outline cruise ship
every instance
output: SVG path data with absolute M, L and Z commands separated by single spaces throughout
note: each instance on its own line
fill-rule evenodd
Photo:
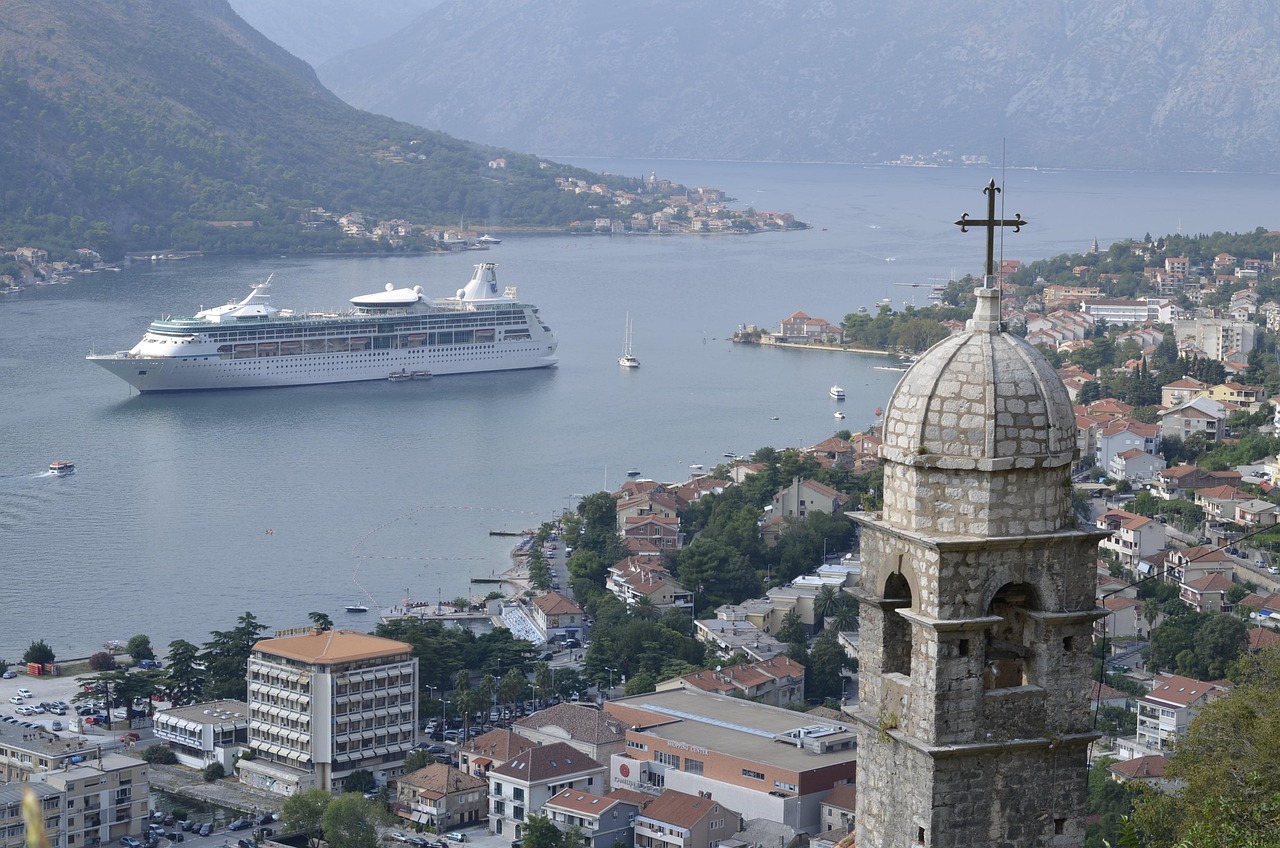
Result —
M 551 367 L 556 364 L 557 339 L 532 305 L 518 301 L 514 286 L 499 292 L 495 263 L 478 264 L 469 282 L 451 298 L 426 298 L 421 287 L 397 288 L 388 283 L 384 291 L 352 298 L 349 311 L 301 314 L 269 304 L 270 278 L 256 285 L 244 300 L 198 312 L 193 317 L 160 319 L 152 322 L 143 338 L 131 350 L 86 357 L 142 392 L 157 392 L 288 386 L 388 379 L 391 373 L 427 371 L 437 375 Z

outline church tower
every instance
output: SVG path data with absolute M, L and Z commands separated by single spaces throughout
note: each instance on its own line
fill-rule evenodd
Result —
M 1073 408 L 1060 378 L 1035 347 L 1002 330 L 998 289 L 979 288 L 975 312 L 965 331 L 937 343 L 908 370 L 891 397 L 884 418 L 884 512 L 861 516 L 860 621 L 856 843 L 859 848 L 977 848 L 981 846 L 1080 846 L 1084 843 L 1088 745 L 1099 735 L 1092 730 L 1090 704 L 1096 544 L 1106 534 L 1078 528 L 1073 511 L 1070 469 L 1077 450 Z M 957 222 L 988 225 L 988 282 L 991 274 L 991 227 L 1015 222 Z

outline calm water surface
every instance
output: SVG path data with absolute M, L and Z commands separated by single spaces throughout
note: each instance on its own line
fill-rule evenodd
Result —
M 370 627 L 374 620 L 342 611 L 355 600 L 387 607 L 407 595 L 428 600 L 468 593 L 470 580 L 505 570 L 509 543 L 487 531 L 534 526 L 571 504 L 578 495 L 618 486 L 633 467 L 658 480 L 684 479 L 695 462 L 711 467 L 726 452 L 812 444 L 842 427 L 865 428 L 900 376 L 877 357 L 736 347 L 725 340 L 743 322 L 771 326 L 797 309 L 831 321 L 883 297 L 925 303 L 926 290 L 896 286 L 978 271 L 985 250 L 981 233 L 962 234 L 952 223 L 961 213 L 984 214 L 986 171 L 672 162 L 581 160 L 583 166 L 724 188 L 747 206 L 793 212 L 814 230 L 749 237 L 510 237 L 490 252 L 439 257 L 215 259 L 141 265 L 0 299 L 0 658 L 15 659 L 32 639 L 45 638 L 63 657 L 84 656 L 106 641 L 147 632 L 159 646 L 179 637 L 201 642 L 248 609 L 273 628 L 304 625 L 308 610 L 325 610 L 343 625 Z M 560 367 L 538 372 L 457 376 L 420 383 L 380 383 L 141 397 L 82 356 L 133 346 L 151 319 L 243 297 L 251 283 L 273 273 L 272 302 L 283 308 L 333 308 L 391 282 L 447 296 L 463 285 L 474 261 L 498 261 L 500 280 L 537 305 L 560 339 Z M 1005 240 L 1003 255 L 1030 260 L 1151 233 L 1245 230 L 1268 225 L 1277 177 L 1018 171 L 1007 174 L 1007 217 L 1019 211 L 1032 225 Z M 631 314 L 638 371 L 618 368 L 626 312 Z M 835 381 L 847 388 L 846 421 L 835 421 L 827 389 Z M 79 473 L 59 480 L 43 474 L 50 460 L 74 459 Z

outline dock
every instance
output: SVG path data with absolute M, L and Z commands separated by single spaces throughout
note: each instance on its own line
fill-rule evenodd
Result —
M 519 537 L 527 535 L 533 535 L 533 531 L 527 530 L 518 531 L 498 530 L 489 530 L 488 533 L 490 536 L 503 537 Z

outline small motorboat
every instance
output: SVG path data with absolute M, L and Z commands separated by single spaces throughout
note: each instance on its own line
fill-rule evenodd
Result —
M 369 607 L 366 605 L 357 603 L 355 604 L 350 604 L 345 607 L 345 610 L 350 613 L 364 613 L 369 611 Z
M 66 476 L 75 472 L 75 467 L 72 461 L 63 460 L 52 462 L 49 467 L 49 472 L 56 476 Z
M 836 419 L 845 419 L 845 414 L 841 411 L 837 411 L 833 413 L 833 414 Z
M 627 472 L 627 477 L 636 477 L 640 476 L 641 472 L 637 469 L 633 469 Z

